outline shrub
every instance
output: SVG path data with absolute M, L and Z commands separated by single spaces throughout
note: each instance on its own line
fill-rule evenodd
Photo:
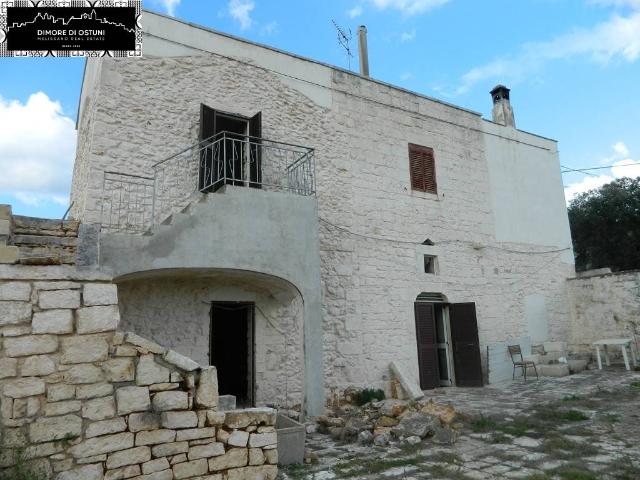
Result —
M 366 404 L 372 401 L 379 401 L 384 399 L 385 397 L 384 391 L 381 389 L 371 389 L 367 388 L 360 391 L 355 394 L 353 398 L 355 405 L 361 406 Z

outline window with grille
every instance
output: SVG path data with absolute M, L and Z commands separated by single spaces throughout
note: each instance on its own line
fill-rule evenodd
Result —
M 432 148 L 409 143 L 409 150 L 410 176 L 412 190 L 415 190 L 430 193 L 437 194 L 437 188 L 435 172 L 435 166 L 434 153 Z

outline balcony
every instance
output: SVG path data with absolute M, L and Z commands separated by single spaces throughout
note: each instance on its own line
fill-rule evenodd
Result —
M 119 232 L 142 233 L 150 229 L 153 225 L 161 223 L 171 215 L 186 208 L 199 193 L 214 193 L 226 185 L 273 191 L 287 192 L 304 196 L 315 196 L 315 173 L 314 152 L 312 148 L 227 132 L 222 132 L 152 165 L 152 176 L 136 175 L 108 171 L 104 172 L 101 220 L 102 232 Z

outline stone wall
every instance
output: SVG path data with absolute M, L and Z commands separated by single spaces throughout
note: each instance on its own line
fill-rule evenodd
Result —
M 2 450 L 0 468 L 9 471 L 16 462 L 26 462 L 29 468 L 55 480 L 112 480 L 130 478 L 149 480 L 204 478 L 209 480 L 236 479 L 274 479 L 277 473 L 277 454 L 274 410 L 268 408 L 226 411 L 219 411 L 216 367 L 202 367 L 191 359 L 135 334 L 116 331 L 119 320 L 117 290 L 108 277 L 91 271 L 83 273 L 71 268 L 2 266 L 0 276 L 0 424 Z
M 634 338 L 636 342 L 640 340 L 640 271 L 623 272 L 609 273 L 573 278 L 568 281 L 572 310 L 572 323 L 570 344 L 575 351 L 592 351 L 591 342 L 606 338 Z

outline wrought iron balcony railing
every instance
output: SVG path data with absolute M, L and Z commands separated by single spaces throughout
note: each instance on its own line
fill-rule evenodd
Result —
M 161 222 L 173 213 L 186 207 L 195 192 L 211 193 L 226 185 L 230 185 L 274 191 L 283 191 L 306 196 L 315 195 L 315 173 L 314 150 L 306 147 L 228 132 L 221 132 L 153 165 L 153 176 L 143 176 L 112 172 L 104 172 L 102 211 L 102 228 L 106 231 L 144 232 L 152 225 Z

